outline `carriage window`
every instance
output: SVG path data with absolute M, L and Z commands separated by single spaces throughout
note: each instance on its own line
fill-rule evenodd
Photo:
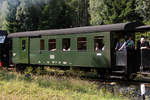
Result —
M 77 49 L 80 50 L 86 50 L 88 48 L 86 47 L 87 41 L 85 37 L 81 37 L 77 39 Z
M 101 50 L 102 52 L 104 49 L 104 37 L 102 36 L 97 36 L 95 37 L 94 38 L 94 50 L 97 51 Z
M 45 48 L 44 43 L 45 45 L 44 40 L 40 40 L 40 50 L 44 50 Z
M 22 50 L 25 51 L 26 47 L 26 40 L 22 40 Z
M 51 51 L 56 51 L 56 39 L 49 39 L 48 44 L 48 50 Z
M 0 43 L 4 43 L 6 36 L 0 36 Z
M 62 41 L 62 50 L 65 51 L 70 51 L 70 38 L 64 38 Z

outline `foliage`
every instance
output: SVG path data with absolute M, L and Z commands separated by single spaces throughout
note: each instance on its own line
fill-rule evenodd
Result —
M 2 11 L 0 9 L 0 16 L 1 14 L 0 19 L 0 29 L 2 29 L 3 25 L 3 20 Z M 0 2 L 0 7 L 2 7 L 2 2 Z
M 136 6 L 135 12 L 136 11 L 140 16 L 141 17 L 142 17 L 144 22 L 148 24 L 150 24 L 150 19 L 149 21 L 150 17 L 150 1 L 148 0 L 136 0 L 135 6 Z
M 135 13 L 134 0 L 114 0 L 116 1 L 110 0 L 90 0 L 90 3 L 89 12 L 91 16 L 91 23 L 92 25 L 103 24 L 110 24 L 115 23 L 126 22 L 131 21 L 129 22 L 135 21 L 139 19 L 139 16 Z
M 88 10 L 89 4 L 89 0 L 66 0 L 66 1 L 70 6 L 71 7 L 74 9 L 75 13 L 75 15 L 73 21 L 73 26 L 84 26 L 89 25 L 89 15 Z
M 25 31 L 35 30 L 42 29 L 51 29 L 62 28 L 80 26 L 84 26 L 89 24 L 88 6 L 88 0 L 8 0 L 4 1 L 2 0 L 0 5 L 3 9 L 0 10 L 0 13 L 2 13 L 2 15 L 0 15 L 0 20 L 4 20 L 0 22 L 1 28 L 3 24 L 3 26 L 6 26 L 6 28 L 10 33 L 14 32 Z M 3 15 L 3 19 L 1 18 Z M 6 22 L 5 23 L 5 24 L 2 23 Z
M 5 17 L 6 17 L 6 23 L 7 21 L 6 25 L 6 29 L 7 27 L 8 32 L 14 32 L 18 30 L 18 26 L 16 18 L 16 12 L 17 14 L 16 10 L 17 12 L 17 7 L 19 4 L 19 2 L 15 3 L 14 2 L 13 4 L 11 0 L 7 0 L 6 3 L 7 8 L 8 10 L 7 9 L 8 12 Z M 15 0 L 12 1 L 17 2 Z
M 6 6 L 4 11 L 3 11 L 5 14 L 6 25 L 7 29 L 10 33 L 14 32 L 25 31 L 36 30 L 41 29 L 60 28 L 72 27 L 73 25 L 75 13 L 74 9 L 70 6 L 68 2 L 64 0 L 36 0 L 38 1 L 32 0 L 29 1 L 25 0 L 13 0 L 13 2 L 10 0 L 6 0 L 6 4 L 4 5 L 3 3 L 3 6 Z
M 0 90 L 0 99 L 3 100 L 127 100 L 127 98 L 124 98 L 117 96 L 112 95 L 109 91 L 105 92 L 105 95 L 103 91 L 104 90 L 99 90 L 97 84 L 91 82 L 78 79 L 64 77 L 58 78 L 50 76 L 44 75 L 46 76 L 32 76 L 31 80 L 29 81 L 23 76 L 25 75 L 21 75 L 14 72 L 13 73 L 11 72 L 2 71 L 1 73 L 0 71 L 0 80 L 1 78 L 0 85 L 1 85 Z
M 27 74 L 32 74 L 33 70 L 33 68 L 31 66 L 26 68 L 24 73 Z
M 26 31 L 33 30 L 37 30 L 38 26 L 38 22 L 40 14 L 41 10 L 40 12 L 41 9 L 37 7 L 38 5 L 37 6 L 31 5 L 28 4 L 33 4 L 32 3 L 31 1 L 31 3 L 28 1 L 29 2 L 22 1 L 21 3 L 17 8 L 16 19 L 18 23 L 16 23 L 20 26 L 17 28 L 21 30 L 18 31 Z
M 0 7 L 3 9 L 0 9 L 0 26 L 1 30 L 5 25 L 7 30 L 11 33 L 13 32 L 24 31 L 36 30 L 47 29 L 66 28 L 70 27 L 83 26 L 89 25 L 89 23 L 92 25 L 110 24 L 115 23 L 125 22 L 142 21 L 148 24 L 150 23 L 149 19 L 150 13 L 150 9 L 149 11 L 150 4 L 149 0 L 96 0 L 0 0 Z
M 40 4 L 36 2 L 34 2 L 34 0 L 29 1 L 25 0 L 13 0 L 14 2 L 14 3 L 10 0 L 5 1 L 7 2 L 6 8 L 7 10 L 5 11 L 8 11 L 4 13 L 6 13 L 5 19 L 6 17 L 6 26 L 8 31 L 11 32 L 25 31 L 32 30 L 37 30 L 38 26 L 39 19 L 41 7 L 43 5 L 42 3 Z M 39 1 L 41 0 L 37 0 Z
M 101 0 L 90 0 L 89 4 L 90 4 L 89 8 L 89 12 L 91 17 L 90 23 L 93 25 L 98 25 L 103 23 L 103 18 L 100 16 L 103 16 L 105 9 L 106 11 L 106 6 L 104 4 L 103 0 L 99 1 Z
M 68 5 L 67 4 L 64 0 L 53 0 L 51 1 L 43 7 L 42 13 L 40 17 L 40 20 L 39 29 L 48 29 L 63 28 L 70 27 L 72 24 L 72 18 L 74 14 L 74 12 L 70 6 Z

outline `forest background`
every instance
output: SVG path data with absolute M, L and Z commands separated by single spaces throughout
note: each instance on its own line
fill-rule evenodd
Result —
M 6 30 L 10 33 L 15 32 L 36 30 L 53 29 L 67 28 L 76 27 L 82 26 L 99 25 L 117 23 L 127 22 L 131 22 L 140 21 L 146 24 L 150 24 L 150 1 L 148 0 L 0 0 L 0 29 Z

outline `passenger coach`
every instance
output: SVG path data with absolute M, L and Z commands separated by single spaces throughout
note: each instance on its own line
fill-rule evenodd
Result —
M 121 59 L 117 59 L 120 55 L 116 56 L 115 50 L 116 40 L 120 38 L 122 36 L 132 36 L 133 40 L 135 37 L 135 32 L 139 31 L 139 32 L 143 31 L 145 27 L 139 27 L 143 25 L 144 24 L 134 23 L 121 23 L 117 24 L 104 25 L 96 26 L 82 27 L 63 29 L 47 30 L 23 32 L 13 33 L 8 36 L 12 41 L 12 63 L 18 65 L 22 64 L 23 65 L 32 65 L 53 66 L 58 66 L 63 67 L 67 66 L 85 68 L 92 68 L 97 69 L 101 72 L 106 72 L 114 70 L 116 71 L 120 70 L 126 72 L 124 73 L 132 72 L 135 66 L 132 64 L 128 62 L 127 53 L 121 54 Z M 133 57 L 135 56 L 131 55 L 129 57 Z M 130 67 L 130 71 L 128 71 L 129 69 L 129 65 Z M 118 63 L 121 62 L 123 63 Z

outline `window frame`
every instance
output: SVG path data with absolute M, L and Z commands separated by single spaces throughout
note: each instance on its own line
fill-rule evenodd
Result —
M 21 44 L 22 42 L 22 46 L 21 48 L 24 52 L 26 49 L 26 40 L 22 40 Z
M 89 42 L 87 41 L 87 37 L 77 37 L 77 51 L 87 51 L 87 43 Z M 82 47 L 82 48 L 80 49 L 80 46 Z M 84 45 L 85 47 L 82 47 Z M 80 40 L 80 39 L 82 39 Z M 79 45 L 81 45 L 79 46 Z M 83 39 L 83 40 L 82 40 Z M 84 40 L 85 39 L 85 40 Z
M 103 50 L 105 45 L 104 38 L 104 36 L 94 36 L 93 40 L 94 38 L 94 52 L 99 52 L 99 51 L 103 52 L 105 50 Z M 98 40 L 102 40 L 100 43 L 99 41 L 98 48 L 100 50 L 96 50 L 96 43 L 98 43 Z M 100 44 L 101 44 L 101 45 L 100 46 Z
M 4 43 L 6 38 L 6 35 L 0 35 L 0 44 Z
M 62 39 L 62 51 L 71 51 L 71 38 L 64 38 Z M 66 50 L 65 50 L 65 48 L 64 48 L 64 44 L 67 41 L 68 44 L 65 45 L 66 46 Z M 65 41 L 65 40 L 67 40 Z M 70 40 L 68 41 L 68 40 Z M 69 42 L 69 43 L 68 42 Z
M 48 51 L 53 52 L 55 52 L 57 50 L 56 47 L 56 39 L 48 39 Z M 53 46 L 53 43 L 55 48 L 51 47 L 52 44 Z M 54 41 L 53 42 L 53 40 L 54 40 Z
M 46 40 L 42 39 L 40 41 L 40 50 L 45 50 L 45 41 Z

